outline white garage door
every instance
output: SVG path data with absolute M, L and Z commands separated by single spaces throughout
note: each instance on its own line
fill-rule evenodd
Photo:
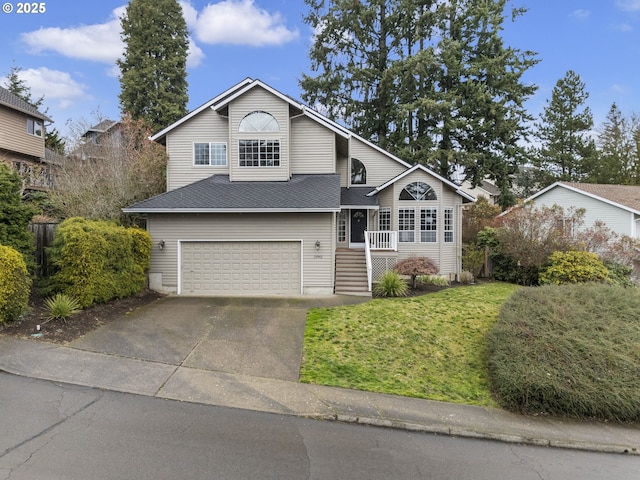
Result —
M 301 290 L 301 242 L 292 242 L 279 241 L 275 242 L 181 242 L 181 286 L 180 293 L 198 295 L 259 295 L 264 294 L 299 295 Z

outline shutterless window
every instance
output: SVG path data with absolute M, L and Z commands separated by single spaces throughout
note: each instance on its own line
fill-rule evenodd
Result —
M 210 143 L 194 143 L 194 165 L 227 166 L 227 147 L 226 143 L 221 143 L 214 142 Z
M 420 242 L 426 243 L 437 242 L 437 210 L 434 208 L 422 208 L 421 211 L 421 215 Z
M 399 209 L 398 214 L 398 219 L 399 241 L 404 242 L 410 243 L 415 241 L 415 209 Z
M 391 231 L 391 209 L 388 207 L 384 207 L 379 210 L 379 231 Z
M 342 210 L 339 214 L 338 219 L 338 242 L 342 243 L 346 242 L 346 211 Z
M 453 212 L 453 208 L 446 208 L 444 211 L 444 243 L 452 243 L 454 240 L 454 231 Z
M 43 126 L 42 122 L 39 121 L 34 119 L 29 118 L 28 120 L 27 118 L 27 130 L 29 134 L 41 137 L 43 136 Z
M 242 167 L 275 167 L 280 166 L 280 144 L 279 140 L 267 140 L 251 139 L 249 140 L 239 140 L 239 165 Z

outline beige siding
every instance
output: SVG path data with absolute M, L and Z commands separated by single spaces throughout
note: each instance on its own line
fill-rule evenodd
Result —
M 335 229 L 334 213 L 319 214 L 299 214 L 184 214 L 149 215 L 148 229 L 153 241 L 152 259 L 150 271 L 152 275 L 162 274 L 162 284 L 165 289 L 175 292 L 178 282 L 178 241 L 197 240 L 224 240 L 228 241 L 241 240 L 303 240 L 303 287 L 306 293 L 322 292 L 326 293 L 333 288 L 334 268 L 333 249 Z M 157 246 L 162 239 L 165 243 L 164 249 L 160 250 Z M 317 251 L 315 246 L 316 240 L 320 240 L 320 247 Z
M 350 149 L 350 156 L 359 160 L 365 165 L 367 176 L 367 185 L 378 186 L 384 183 L 405 171 L 407 168 L 381 152 L 375 149 L 358 139 L 352 137 Z
M 211 109 L 207 109 L 167 134 L 167 151 L 169 158 L 167 169 L 167 189 L 172 190 L 216 174 L 229 174 L 229 167 L 213 166 L 194 166 L 194 142 L 222 142 L 227 143 L 227 165 L 230 161 L 229 148 L 228 120 Z
M 285 181 L 290 178 L 289 149 L 290 126 L 289 121 L 289 107 L 288 103 L 261 88 L 254 88 L 230 103 L 229 108 L 230 143 L 229 148 L 231 165 L 230 172 L 232 181 Z M 280 143 L 280 167 L 240 167 L 238 163 L 238 143 L 240 139 L 278 139 Z M 276 133 L 238 133 L 240 121 L 248 114 L 258 110 L 265 111 L 275 117 L 279 125 L 280 131 Z
M 438 179 L 422 171 L 417 171 L 404 177 L 378 194 L 379 207 L 391 207 L 391 226 L 392 230 L 398 231 L 398 208 L 415 208 L 415 242 L 398 242 L 398 258 L 404 258 L 414 255 L 430 257 L 438 263 L 441 274 L 456 274 L 460 273 L 461 235 L 461 211 L 462 199 L 452 189 L 445 185 Z M 437 201 L 409 201 L 399 200 L 399 196 L 403 188 L 408 184 L 419 181 L 429 184 L 436 191 Z M 437 242 L 420 243 L 420 208 L 437 208 Z M 452 208 L 454 216 L 453 243 L 444 243 L 444 208 Z
M 336 171 L 340 176 L 340 187 L 348 187 L 350 179 L 349 174 L 349 159 L 345 157 L 339 157 L 337 163 L 337 167 Z
M 335 134 L 329 129 L 320 125 L 311 118 L 300 116 L 291 120 L 291 144 L 290 153 L 292 174 L 314 174 L 335 173 L 336 169 L 336 155 Z
M 27 133 L 27 118 L 31 118 L 28 115 L 0 106 L 0 149 L 4 149 L 39 158 L 44 158 L 45 154 L 44 139 L 44 125 L 43 128 L 43 137 L 38 137 Z
M 584 208 L 585 212 L 583 228 L 587 228 L 592 227 L 596 221 L 602 221 L 612 230 L 621 235 L 627 235 L 632 236 L 635 234 L 634 223 L 634 217 L 632 213 L 623 209 L 591 197 L 560 187 L 556 187 L 534 199 L 534 204 L 537 206 L 545 205 L 550 207 L 556 204 L 563 207 L 567 212 L 570 207 Z

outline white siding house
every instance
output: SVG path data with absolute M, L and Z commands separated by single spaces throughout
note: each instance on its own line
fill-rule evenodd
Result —
M 126 208 L 125 212 L 144 214 L 154 243 L 149 280 L 153 289 L 185 295 L 229 295 L 370 294 L 371 282 L 399 259 L 414 255 L 429 256 L 440 266 L 440 273 L 454 277 L 461 271 L 461 206 L 475 198 L 423 166 L 412 166 L 258 80 L 246 79 L 209 101 L 151 138 L 167 146 L 167 192 Z

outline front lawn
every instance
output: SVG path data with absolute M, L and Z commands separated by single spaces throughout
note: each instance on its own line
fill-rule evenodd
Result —
M 445 289 L 439 292 L 411 298 L 376 299 L 361 305 L 309 310 L 307 321 L 301 377 L 302 382 L 311 383 L 443 401 L 489 406 L 496 406 L 489 392 L 486 362 L 486 333 L 496 320 L 501 305 L 519 287 L 501 282 Z

